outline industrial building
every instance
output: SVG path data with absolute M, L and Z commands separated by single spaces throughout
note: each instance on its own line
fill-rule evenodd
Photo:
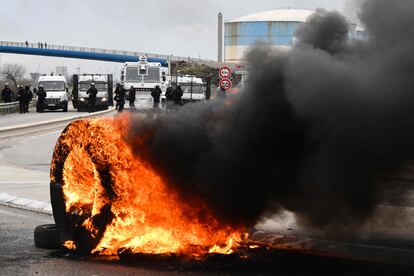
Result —
M 224 62 L 229 63 L 243 63 L 243 59 L 246 52 L 250 47 L 255 45 L 260 42 L 277 47 L 284 48 L 288 48 L 294 44 L 295 40 L 295 32 L 298 25 L 306 21 L 316 11 L 299 9 L 277 9 L 256 13 L 231 20 L 225 21 L 224 26 L 224 43 L 223 42 L 223 15 L 219 12 L 218 19 L 218 62 L 223 61 L 222 55 L 224 46 Z M 349 21 L 349 38 L 352 40 L 364 40 L 368 38 L 367 34 L 364 29 L 355 22 Z
M 241 61 L 247 49 L 260 41 L 270 45 L 282 47 L 288 47 L 292 45 L 294 41 L 294 34 L 298 24 L 305 22 L 308 17 L 312 15 L 315 11 L 296 9 L 280 9 L 276 10 L 271 10 L 248 15 L 224 22 L 224 62 L 237 63 Z

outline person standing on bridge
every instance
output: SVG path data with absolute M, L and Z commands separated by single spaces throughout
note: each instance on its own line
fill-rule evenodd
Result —
M 155 89 L 151 92 L 151 96 L 153 97 L 153 107 L 155 108 L 159 108 L 160 101 L 160 97 L 162 93 L 162 91 L 159 86 L 160 85 L 156 85 Z
M 19 102 L 19 106 L 20 114 L 26 113 L 25 110 L 25 92 L 24 88 L 20 85 L 19 84 L 18 89 L 17 99 Z
M 36 108 L 37 112 L 42 113 L 44 112 L 45 99 L 47 95 L 45 91 L 44 90 L 42 85 L 39 85 L 39 89 L 37 95 L 37 104 Z
M 86 93 L 89 95 L 88 100 L 88 112 L 91 113 L 95 112 L 95 109 L 96 97 L 98 93 L 97 89 L 95 88 L 95 84 L 93 83 L 91 83 L 90 87 L 87 91 Z
M 14 94 L 13 91 L 9 88 L 9 84 L 7 83 L 6 82 L 4 89 L 2 91 L 1 96 L 4 103 L 7 103 L 12 102 L 12 98 Z
M 31 90 L 29 85 L 27 85 L 25 86 L 24 95 L 24 105 L 25 113 L 29 113 L 29 105 L 33 97 L 33 94 Z

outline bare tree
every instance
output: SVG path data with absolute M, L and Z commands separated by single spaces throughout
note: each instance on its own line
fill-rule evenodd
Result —
M 13 82 L 15 87 L 17 87 L 17 82 L 21 80 L 24 76 L 26 72 L 26 68 L 22 65 L 14 63 L 13 64 L 9 63 L 2 65 L 1 73 L 4 74 L 6 79 L 11 81 Z

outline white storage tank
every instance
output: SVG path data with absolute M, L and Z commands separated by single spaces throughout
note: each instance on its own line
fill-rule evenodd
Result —
M 294 34 L 298 24 L 305 22 L 308 17 L 312 15 L 315 11 L 298 9 L 278 9 L 266 11 L 244 16 L 236 19 L 225 22 L 224 47 L 224 54 L 225 62 L 236 63 L 242 62 L 242 59 L 247 49 L 260 41 L 278 47 L 288 47 L 292 45 L 294 41 Z

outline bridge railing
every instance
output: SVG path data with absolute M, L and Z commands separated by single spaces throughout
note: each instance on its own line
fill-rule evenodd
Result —
M 173 61 L 183 61 L 202 63 L 210 63 L 215 61 L 207 59 L 196 58 L 179 56 L 158 54 L 145 52 L 141 52 L 127 51 L 117 50 L 98 48 L 86 47 L 72 46 L 52 44 L 45 44 L 20 42 L 4 41 L 0 41 L 0 46 L 5 46 L 22 47 L 44 49 L 61 50 L 70 51 L 91 52 L 96 53 L 109 54 L 120 55 L 137 56 L 137 57 L 145 55 L 145 56 L 153 58 L 158 58 L 167 59 Z

